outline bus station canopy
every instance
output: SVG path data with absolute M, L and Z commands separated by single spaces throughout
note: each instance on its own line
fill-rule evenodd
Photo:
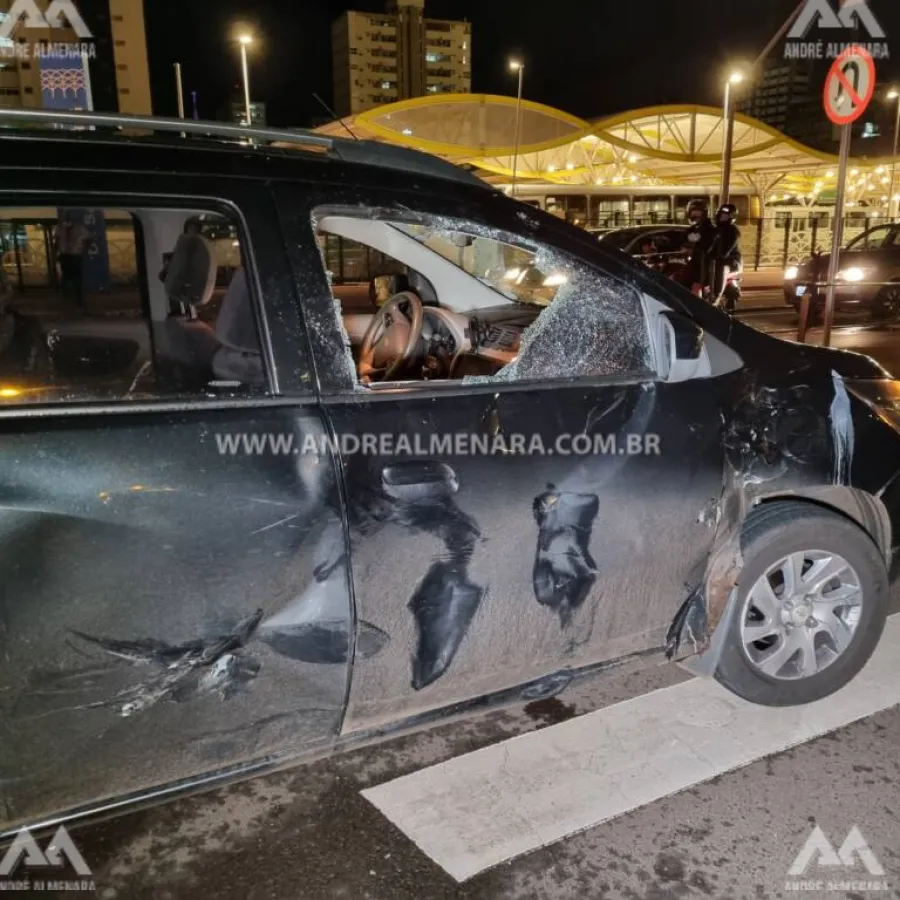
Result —
M 692 186 L 718 190 L 721 173 L 725 128 L 722 109 L 696 105 L 674 105 L 643 108 L 591 121 L 524 99 L 518 116 L 516 97 L 479 94 L 453 94 L 422 97 L 382 106 L 330 123 L 317 130 L 328 134 L 373 139 L 422 150 L 474 168 L 486 180 L 503 185 L 515 176 L 519 181 L 552 184 L 618 187 Z M 738 113 L 734 131 L 733 189 L 742 184 L 765 199 L 795 199 L 811 204 L 834 195 L 838 157 L 802 145 L 759 120 Z M 851 201 L 887 202 L 892 159 L 854 159 L 847 191 Z

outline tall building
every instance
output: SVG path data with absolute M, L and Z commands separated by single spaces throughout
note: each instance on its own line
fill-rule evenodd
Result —
M 787 134 L 789 128 L 804 128 L 804 123 L 795 122 L 797 110 L 804 109 L 813 96 L 813 62 L 805 60 L 790 60 L 772 59 L 767 62 L 764 70 L 752 93 L 737 106 L 741 111 Z
M 468 93 L 471 88 L 471 25 L 467 22 L 425 18 L 423 0 L 389 0 L 385 13 L 363 13 L 350 10 L 334 22 L 332 29 L 335 111 L 340 116 L 355 114 L 382 104 L 433 93 Z
M 741 111 L 808 145 L 825 148 L 832 141 L 831 124 L 823 112 L 820 87 L 824 82 L 824 72 L 820 82 L 815 61 L 803 60 L 785 60 L 774 58 L 767 62 L 760 78 L 751 94 L 737 105 Z
M 32 27 L 25 18 L 19 20 L 10 38 L 0 40 L 0 106 L 68 108 L 91 108 L 97 111 L 152 115 L 152 104 L 143 7 L 143 0 L 72 0 L 90 34 L 90 38 L 80 37 L 72 27 Z M 5 21 L 14 0 L 0 0 L 0 22 Z M 78 73 L 83 64 L 76 51 L 82 45 L 87 46 L 87 72 Z M 50 0 L 37 0 L 37 7 L 46 12 Z M 60 51 L 63 44 L 73 49 L 71 57 Z

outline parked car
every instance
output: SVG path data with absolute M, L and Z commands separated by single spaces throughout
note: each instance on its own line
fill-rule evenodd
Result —
M 872 228 L 852 240 L 841 252 L 835 303 L 835 313 L 850 318 L 862 318 L 882 322 L 894 322 L 900 314 L 900 222 Z M 785 302 L 799 314 L 801 303 L 805 294 L 811 295 L 810 307 L 813 318 L 821 318 L 825 305 L 827 281 L 831 255 L 820 253 L 796 266 L 786 269 L 784 286 Z
M 690 225 L 646 225 L 622 229 L 606 233 L 601 239 L 639 259 L 647 265 L 680 283 L 684 283 L 685 270 L 690 257 L 687 235 Z M 722 305 L 728 312 L 734 312 L 740 303 L 742 292 L 742 267 L 727 274 L 722 299 Z
M 67 294 L 25 292 L 11 300 L 11 334 L 0 367 L 0 832 L 81 819 L 353 746 L 475 707 L 554 695 L 576 678 L 634 654 L 658 650 L 757 704 L 798 705 L 830 695 L 857 675 L 878 643 L 888 608 L 888 578 L 900 515 L 900 388 L 872 359 L 850 353 L 780 342 L 733 320 L 654 271 L 561 220 L 511 200 L 449 163 L 385 145 L 181 120 L 123 120 L 125 132 L 106 132 L 114 117 L 9 109 L 8 122 L 78 126 L 76 131 L 11 128 L 1 136 L 0 203 L 10 208 L 88 209 L 95 246 L 101 244 L 104 209 L 128 213 L 139 250 L 133 292 L 87 291 L 83 309 Z M 203 321 L 215 285 L 216 253 L 183 226 L 200 215 L 235 226 L 242 261 L 212 322 Z M 390 268 L 373 283 L 331 285 L 324 257 L 337 238 Z M 174 254 L 164 283 L 155 276 L 168 252 Z
M 599 239 L 608 246 L 614 247 L 639 259 L 647 265 L 670 277 L 678 279 L 682 273 L 689 259 L 687 236 L 688 226 L 676 225 L 644 225 L 618 229 L 608 232 Z

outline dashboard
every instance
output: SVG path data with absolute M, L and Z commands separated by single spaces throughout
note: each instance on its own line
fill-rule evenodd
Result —
M 467 375 L 490 375 L 514 361 L 518 355 L 523 333 L 540 312 L 541 308 L 504 307 L 493 310 L 479 311 L 477 316 L 456 313 L 440 307 L 428 305 L 424 307 L 424 319 L 419 352 L 408 373 L 413 378 L 427 380 L 461 378 Z M 372 317 L 372 313 L 353 313 L 344 315 L 344 324 L 354 350 L 359 348 Z

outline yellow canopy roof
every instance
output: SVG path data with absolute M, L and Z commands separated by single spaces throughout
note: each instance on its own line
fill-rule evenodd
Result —
M 573 185 L 684 185 L 719 187 L 725 130 L 722 109 L 696 105 L 670 105 L 633 110 L 591 122 L 545 105 L 523 99 L 516 168 L 517 179 Z M 451 94 L 417 98 L 383 106 L 326 125 L 318 131 L 339 136 L 351 131 L 359 137 L 376 139 L 429 152 L 455 162 L 475 166 L 492 182 L 511 179 L 516 146 L 517 99 L 513 97 L 479 94 Z M 738 113 L 735 124 L 733 178 L 764 195 L 774 187 L 811 200 L 834 185 L 838 157 L 802 145 L 760 121 Z M 857 160 L 848 186 L 851 200 L 888 194 L 891 159 Z

